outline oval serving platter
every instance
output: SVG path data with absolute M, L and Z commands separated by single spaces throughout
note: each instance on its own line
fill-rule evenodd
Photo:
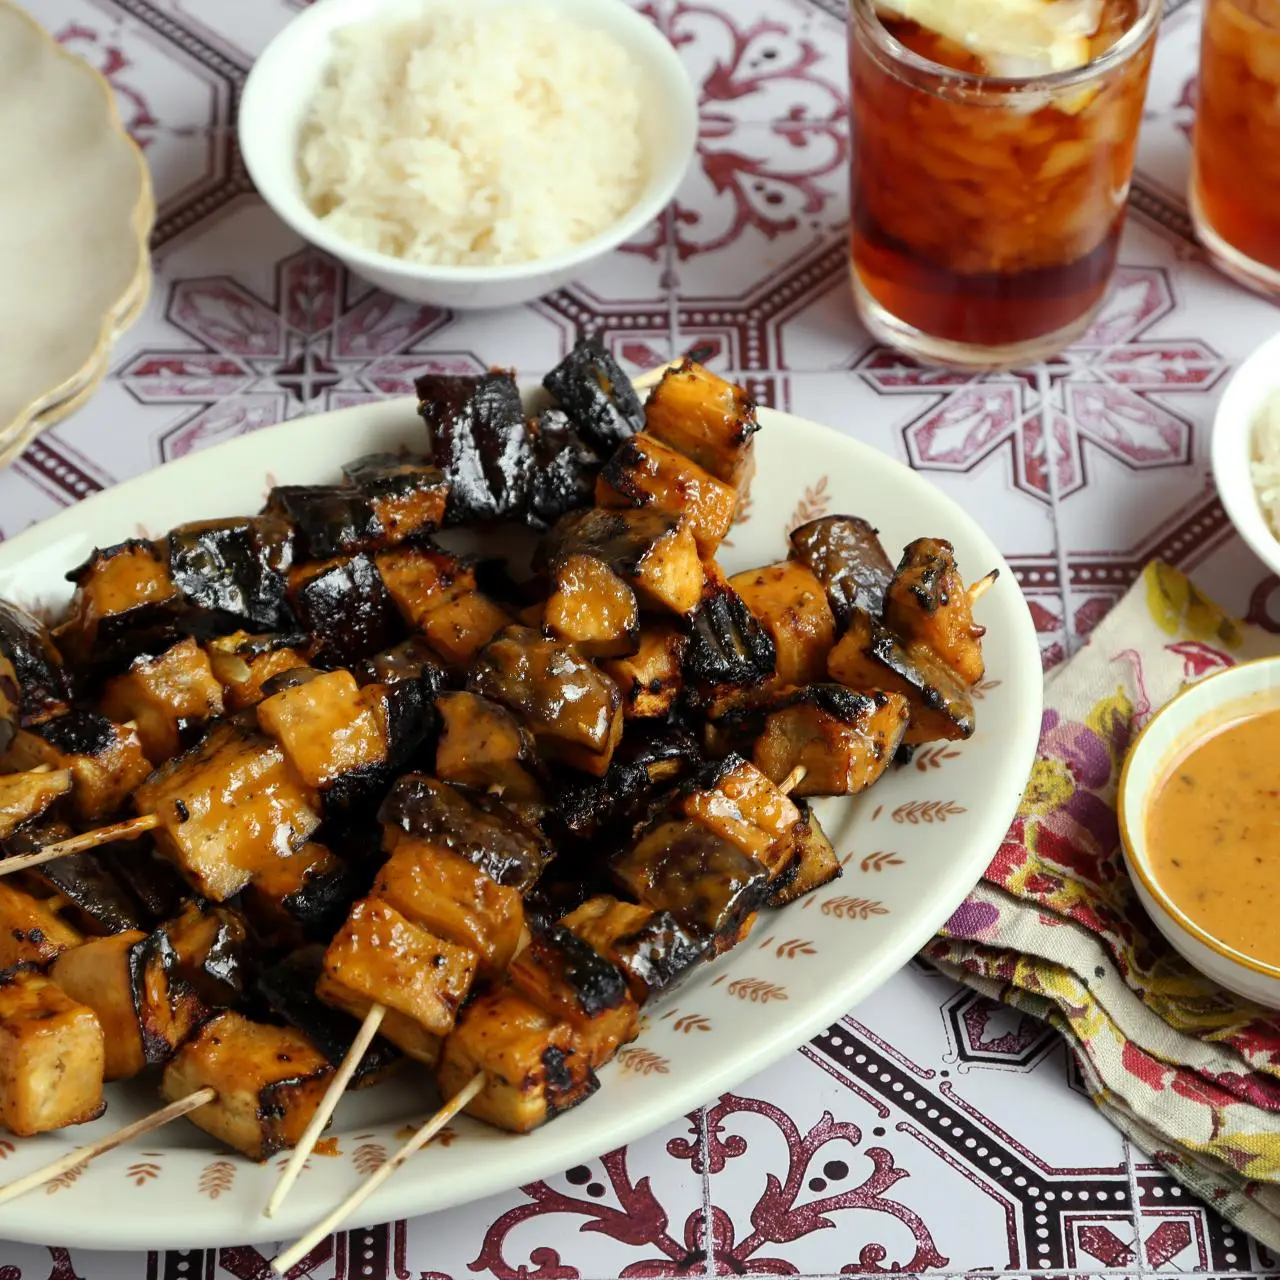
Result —
M 865 445 L 790 415 L 762 409 L 751 505 L 718 557 L 729 573 L 784 558 L 791 526 L 827 513 L 861 514 L 879 528 L 891 556 L 919 535 L 948 537 L 970 582 L 996 566 L 1001 576 L 976 609 L 986 635 L 987 676 L 979 688 L 977 732 L 968 743 L 929 746 L 912 766 L 895 769 L 862 798 L 819 801 L 815 807 L 845 866 L 841 878 L 780 911 L 763 912 L 748 940 L 648 1007 L 640 1037 L 601 1072 L 602 1087 L 592 1099 L 529 1136 L 515 1136 L 460 1117 L 447 1144 L 433 1143 L 364 1205 L 351 1226 L 437 1211 L 554 1174 L 638 1138 L 737 1085 L 830 1024 L 902 966 L 948 918 L 983 872 L 1013 818 L 1033 760 L 1043 704 L 1040 654 L 1031 618 L 1015 580 L 991 541 L 963 509 L 905 466 Z M 196 1248 L 294 1239 L 355 1187 L 380 1155 L 401 1145 L 404 1127 L 433 1110 L 436 1095 L 424 1074 L 409 1073 L 342 1101 L 333 1124 L 332 1157 L 313 1156 L 294 1193 L 274 1220 L 261 1215 L 285 1155 L 261 1167 L 225 1151 L 183 1120 L 145 1139 L 150 1178 L 128 1176 L 140 1153 L 127 1147 L 103 1156 L 73 1177 L 0 1208 L 0 1238 L 104 1249 Z M 160 468 L 81 503 L 0 546 L 0 595 L 45 612 L 64 605 L 71 591 L 63 576 L 95 548 L 135 536 L 159 536 L 176 523 L 257 511 L 272 484 L 329 482 L 349 459 L 374 450 L 424 446 L 413 399 L 398 399 L 287 422 Z M 19 1176 L 158 1106 L 154 1079 L 110 1086 L 107 1115 L 92 1124 L 22 1141 L 0 1137 L 0 1183 Z

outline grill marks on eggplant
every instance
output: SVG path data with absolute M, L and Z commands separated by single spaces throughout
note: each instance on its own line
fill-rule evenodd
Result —
M 584 439 L 591 445 L 608 453 L 644 427 L 644 408 L 628 377 L 600 341 L 589 339 L 578 343 L 570 354 L 543 378 L 543 385 L 557 401 Z
M 837 515 L 814 520 L 794 530 L 790 536 L 793 557 L 806 565 L 823 586 L 841 630 L 848 626 L 854 609 L 862 609 L 877 617 L 882 613 L 886 594 L 894 575 L 894 568 L 879 539 L 877 530 L 860 517 Z

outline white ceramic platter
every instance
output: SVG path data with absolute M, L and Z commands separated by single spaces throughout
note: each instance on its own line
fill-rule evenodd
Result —
M 763 912 L 749 940 L 649 1007 L 641 1037 L 602 1072 L 602 1088 L 591 1100 L 530 1136 L 513 1136 L 463 1118 L 453 1124 L 453 1141 L 431 1145 L 362 1207 L 358 1222 L 370 1223 L 439 1210 L 550 1175 L 638 1138 L 735 1086 L 837 1019 L 908 960 L 949 916 L 979 877 L 1008 829 L 1032 764 L 1043 706 L 1040 655 L 1029 613 L 1011 572 L 971 516 L 904 466 L 846 437 L 781 413 L 761 411 L 758 472 L 747 518 L 735 528 L 719 559 L 730 572 L 781 559 L 790 526 L 825 513 L 859 513 L 879 527 L 891 557 L 918 535 L 948 537 L 970 581 L 998 566 L 1001 578 L 977 608 L 986 627 L 987 678 L 979 688 L 977 733 L 967 744 L 933 746 L 858 800 L 822 801 L 817 810 L 846 866 L 841 879 L 779 912 Z M 79 1175 L 0 1208 L 0 1238 L 109 1249 L 200 1247 L 293 1239 L 357 1184 L 383 1154 L 401 1144 L 403 1126 L 432 1110 L 435 1095 L 424 1075 L 405 1076 L 344 1100 L 334 1122 L 335 1154 L 316 1157 L 275 1220 L 260 1215 L 284 1157 L 262 1167 L 228 1154 L 184 1121 L 101 1158 Z M 69 595 L 63 574 L 96 547 L 141 534 L 154 537 L 182 521 L 256 511 L 274 480 L 307 484 L 334 479 L 342 462 L 368 451 L 425 443 L 413 400 L 396 400 L 290 422 L 176 462 L 101 494 L 0 546 L 0 594 L 29 606 L 58 607 Z M 19 1175 L 157 1105 L 154 1079 L 111 1087 L 109 1113 L 94 1124 L 30 1140 L 0 1140 L 0 1182 Z

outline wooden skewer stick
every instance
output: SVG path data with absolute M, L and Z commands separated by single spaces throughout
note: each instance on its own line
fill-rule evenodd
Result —
M 296 1243 L 272 1260 L 271 1267 L 279 1275 L 283 1276 L 356 1210 L 413 1155 L 422 1147 L 481 1091 L 485 1083 L 485 1073 L 479 1072 L 456 1094 L 418 1129 L 404 1145 L 362 1185 Z
M 218 1093 L 212 1088 L 203 1088 L 150 1114 L 96 1141 L 75 1149 L 57 1160 L 0 1188 L 0 1205 L 52 1181 L 61 1175 L 123 1144 L 163 1126 L 214 1100 Z
M 999 576 L 999 569 L 994 569 L 986 575 L 971 585 L 967 591 L 969 602 L 971 606 L 977 603 L 995 583 Z
M 783 795 L 787 795 L 797 786 L 801 783 L 807 774 L 807 767 L 803 765 L 796 765 L 783 781 L 778 784 L 778 789 Z
M 307 1128 L 292 1152 L 288 1162 L 264 1209 L 264 1216 L 273 1217 L 296 1181 L 355 1072 L 378 1031 L 387 1011 L 385 1006 L 375 1003 L 369 1010 L 357 1034 L 331 1082 Z
M 158 826 L 160 821 L 154 814 L 148 814 L 122 821 L 60 841 L 30 854 L 0 859 L 0 876 L 31 868 L 62 857 L 80 853 L 114 841 L 135 839 Z

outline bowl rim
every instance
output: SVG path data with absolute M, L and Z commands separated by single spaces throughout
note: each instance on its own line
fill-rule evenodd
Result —
M 1245 672 L 1267 665 L 1280 666 L 1280 654 L 1261 656 L 1212 673 L 1187 685 L 1172 697 L 1148 720 L 1130 746 L 1122 768 L 1117 790 L 1116 809 L 1122 851 L 1131 875 L 1178 928 L 1224 960 L 1266 977 L 1280 981 L 1280 964 L 1269 964 L 1229 946 L 1189 917 L 1152 875 L 1145 858 L 1138 855 L 1126 817 L 1126 799 L 1132 785 L 1132 769 L 1149 731 L 1171 708 L 1190 695 L 1219 682 L 1225 685 Z M 1156 784 L 1162 777 L 1153 770 L 1143 800 L 1148 803 Z M 1142 807 L 1142 817 L 1147 812 L 1145 802 Z
M 263 162 L 252 124 L 269 105 L 266 76 L 301 33 L 322 22 L 326 14 L 352 0 L 319 0 L 287 22 L 255 59 L 242 90 L 236 128 L 239 146 L 248 173 L 264 202 L 299 236 L 359 270 L 430 282 L 464 284 L 513 283 L 572 270 L 624 243 L 655 218 L 670 202 L 686 174 L 697 147 L 699 131 L 699 98 L 678 51 L 658 28 L 624 0 L 593 0 L 593 8 L 611 10 L 632 33 L 623 46 L 636 65 L 667 66 L 666 89 L 681 126 L 670 134 L 674 141 L 670 156 L 654 166 L 632 205 L 614 222 L 590 238 L 555 255 L 507 264 L 460 265 L 421 263 L 360 246 L 329 230 L 298 192 L 298 210 L 282 207 L 287 180 Z M 395 0 L 383 0 L 342 26 L 378 19 L 380 12 L 395 7 Z M 423 9 L 442 6 L 449 0 L 418 0 Z M 505 0 L 490 0 L 489 7 L 499 7 Z M 550 5 L 564 0 L 543 0 Z
M 1214 414 L 1210 448 L 1210 464 L 1215 486 L 1224 509 L 1238 535 L 1261 561 L 1280 574 L 1280 536 L 1273 532 L 1261 507 L 1251 473 L 1253 435 L 1258 415 L 1267 396 L 1280 390 L 1280 372 L 1275 375 L 1267 389 L 1251 406 L 1242 402 L 1247 397 L 1243 386 L 1258 376 L 1258 370 L 1280 365 L 1280 331 L 1253 350 L 1238 366 L 1229 378 Z

